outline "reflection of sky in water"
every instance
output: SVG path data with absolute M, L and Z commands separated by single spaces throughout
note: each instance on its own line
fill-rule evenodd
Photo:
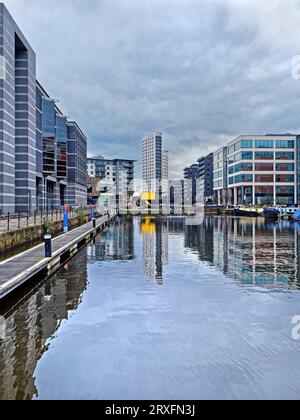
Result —
M 291 339 L 291 318 L 300 312 L 300 300 L 298 268 L 298 227 L 287 224 L 266 227 L 255 220 L 219 219 L 206 219 L 203 226 L 186 227 L 182 218 L 147 222 L 156 226 L 141 226 L 139 219 L 120 222 L 75 257 L 66 268 L 44 284 L 17 309 L 7 316 L 7 340 L 0 345 L 0 398 L 51 398 L 148 399 L 252 398 L 298 399 L 300 394 L 299 360 L 299 343 Z

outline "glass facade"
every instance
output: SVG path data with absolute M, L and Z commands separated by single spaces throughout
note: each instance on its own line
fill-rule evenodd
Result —
M 234 177 L 230 177 L 229 180 L 229 185 L 243 183 L 252 183 L 253 181 L 253 175 L 249 175 L 251 174 L 247 175 L 238 175 Z
M 276 164 L 276 171 L 279 172 L 294 172 L 295 168 L 295 165 L 290 163 L 279 163 L 281 164 Z
M 262 172 L 267 172 L 265 171 L 272 172 L 274 171 L 274 164 L 272 163 L 256 163 L 255 166 L 255 171 Z
M 255 182 L 258 183 L 273 183 L 274 181 L 274 175 L 255 175 Z
M 232 174 L 240 172 L 252 172 L 253 170 L 253 164 L 251 163 L 241 163 L 234 166 L 229 167 L 229 174 Z
M 272 140 L 256 140 L 255 143 L 255 148 L 272 149 L 274 148 L 274 141 Z
M 276 186 L 276 193 L 277 203 L 280 204 L 290 205 L 294 204 L 294 194 L 295 190 L 294 186 Z
M 43 98 L 42 102 L 43 122 L 43 134 L 47 136 L 53 136 L 54 138 L 55 132 L 55 105 L 53 100 L 50 100 Z
M 264 138 L 260 136 L 251 140 L 246 138 L 241 137 L 228 147 L 229 154 L 228 165 L 229 199 L 232 204 L 256 204 L 260 205 L 289 204 L 294 204 L 296 189 L 298 200 L 300 204 L 300 138 L 294 139 L 290 136 L 269 135 Z M 219 176 L 217 161 L 214 168 L 216 174 Z M 218 186 L 219 180 L 215 178 L 215 186 Z M 248 196 L 244 191 L 248 189 Z M 297 160 L 297 167 L 294 161 Z M 246 184 L 243 186 L 238 184 Z M 250 183 L 254 185 L 246 185 Z
M 260 205 L 273 205 L 274 201 L 274 187 L 272 186 L 256 186 L 255 189 L 255 204 Z
M 57 177 L 60 179 L 66 179 L 67 175 L 67 121 L 65 117 L 56 114 L 56 131 L 57 153 Z
M 66 143 L 67 141 L 67 121 L 66 117 L 56 115 L 56 141 L 58 142 L 62 142 Z
M 229 164 L 232 164 L 241 160 L 253 160 L 253 152 L 249 151 L 244 151 L 242 152 L 236 153 L 236 154 L 231 156 L 229 159 Z
M 255 152 L 255 160 L 274 160 L 274 153 L 272 152 Z
M 281 149 L 294 149 L 295 146 L 295 142 L 292 140 L 277 140 L 276 143 L 276 148 Z
M 276 182 L 279 183 L 294 183 L 295 181 L 295 176 L 290 174 L 278 174 L 280 175 L 276 175 Z
M 280 152 L 276 152 L 276 160 L 295 160 L 295 154 L 294 152 L 290 152 L 282 151 Z

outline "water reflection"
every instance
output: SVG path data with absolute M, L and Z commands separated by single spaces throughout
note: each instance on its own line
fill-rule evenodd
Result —
M 218 218 L 207 218 L 202 226 L 188 226 L 185 230 L 185 246 L 195 252 L 199 253 L 200 260 L 209 262 L 220 269 L 227 275 L 246 286 L 256 286 L 276 288 L 280 287 L 295 288 L 300 288 L 299 259 L 300 232 L 298 225 L 287 222 L 272 224 L 266 224 L 261 220 L 254 219 Z
M 169 221 L 167 218 L 161 219 L 157 219 L 149 217 L 146 217 L 141 219 L 141 231 L 143 235 L 143 246 L 144 266 L 144 270 L 146 275 L 155 279 L 159 285 L 163 283 L 164 266 L 168 263 L 168 257 L 169 245 L 168 241 L 169 229 Z
M 141 231 L 143 235 L 143 243 L 145 274 L 154 278 L 158 283 L 163 284 L 164 268 L 168 261 L 169 236 L 179 235 L 184 237 L 184 245 L 186 249 L 199 256 L 199 260 L 213 265 L 221 270 L 225 274 L 246 286 L 279 287 L 300 288 L 299 258 L 300 242 L 300 225 L 286 222 L 266 224 L 260 219 L 248 219 L 207 217 L 201 225 L 193 226 L 185 225 L 185 218 L 146 218 L 141 221 Z
M 215 395 L 220 382 L 219 396 L 235 380 L 229 374 L 243 349 L 243 357 L 240 361 L 241 380 L 256 383 L 249 372 L 259 366 L 254 376 L 263 377 L 263 367 L 272 352 L 278 354 L 274 364 L 280 363 L 290 344 L 290 321 L 299 305 L 295 295 L 294 306 L 280 293 L 270 293 L 274 300 L 272 310 L 268 309 L 265 293 L 246 298 L 242 288 L 224 281 L 221 271 L 242 285 L 290 289 L 300 288 L 299 267 L 300 226 L 286 223 L 266 225 L 257 219 L 206 218 L 203 225 L 186 227 L 184 218 L 167 218 L 121 219 L 81 252 L 54 277 L 47 281 L 17 308 L 7 313 L 0 307 L 0 314 L 6 317 L 7 338 L 0 345 L 0 399 L 32 399 L 41 393 L 35 378 L 42 357 L 50 375 L 59 388 L 57 358 L 61 359 L 61 366 L 67 365 L 70 347 L 78 359 L 68 371 L 70 375 L 82 364 L 92 376 L 81 372 L 86 387 L 105 378 L 105 385 L 95 396 L 149 398 L 148 385 L 154 397 L 193 397 L 198 388 L 203 386 L 203 394 Z M 64 392 L 84 394 L 80 382 L 77 387 L 69 383 L 69 389 L 63 388 Z M 165 287 L 158 287 L 143 279 L 143 273 Z M 67 337 L 56 350 L 52 345 L 58 337 Z M 95 359 L 96 368 L 82 354 L 86 345 L 86 353 Z M 44 393 L 51 397 L 55 396 L 53 382 Z M 293 377 L 293 370 L 289 370 L 295 389 L 299 389 L 299 380 Z M 152 357 L 156 370 L 149 369 L 147 359 Z M 125 387 L 134 372 L 138 373 L 130 387 Z M 117 366 L 112 376 L 105 366 Z M 205 374 L 213 386 L 207 390 Z M 284 391 L 293 389 L 287 379 Z M 251 332 L 245 339 L 240 339 L 247 331 L 246 324 Z M 233 353 L 233 342 L 237 342 L 238 353 Z M 116 384 L 120 384 L 121 393 L 115 394 Z M 52 360 L 46 359 L 51 350 L 55 355 Z M 297 361 L 298 349 L 290 355 Z M 39 374 L 48 385 L 44 372 Z M 63 326 L 73 324 L 69 332 Z M 248 358 L 246 373 L 242 368 Z M 212 367 L 212 372 L 206 372 L 206 366 Z M 237 290 L 241 299 L 231 292 Z M 71 319 L 77 314 L 77 324 Z M 268 348 L 273 339 L 273 351 Z M 227 378 L 227 386 L 220 383 Z M 164 354 L 171 354 L 167 361 Z M 191 382 L 184 379 L 191 376 Z M 225 360 L 218 365 L 220 358 Z
M 91 263 L 103 260 L 132 260 L 134 257 L 134 252 L 133 221 L 131 217 L 125 217 L 121 218 L 117 218 L 115 224 L 110 229 L 105 231 L 93 241 L 93 244 L 88 249 L 88 262 Z
M 0 343 L 0 400 L 25 400 L 30 399 L 37 394 L 33 373 L 39 360 L 48 349 L 50 338 L 54 338 L 56 332 L 62 324 L 64 320 L 68 320 L 81 303 L 83 294 L 87 285 L 87 257 L 85 252 L 77 255 L 71 264 L 66 266 L 60 274 L 46 282 L 43 286 L 13 313 L 6 316 L 6 340 Z

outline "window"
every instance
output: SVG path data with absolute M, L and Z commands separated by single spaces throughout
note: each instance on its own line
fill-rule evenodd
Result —
M 253 160 L 253 152 L 247 151 L 243 151 L 241 155 L 242 160 Z
M 255 170 L 258 171 L 272 171 L 272 172 L 274 171 L 274 167 L 273 163 L 258 163 L 256 164 L 255 165 Z
M 256 140 L 255 143 L 255 148 L 267 148 L 271 149 L 274 148 L 274 141 L 272 140 Z
M 246 171 L 249 172 L 253 171 L 253 164 L 251 163 L 239 163 L 241 164 L 237 164 L 234 168 L 234 172 L 242 172 Z
M 287 175 L 280 174 L 278 175 L 276 175 L 276 182 L 281 183 L 294 183 L 295 181 L 295 176 L 293 175 L 285 174 Z
M 266 205 L 273 204 L 274 200 L 274 190 L 273 186 L 256 186 L 255 191 L 255 203 L 259 205 Z
M 240 183 L 251 182 L 252 184 L 253 180 L 253 175 L 239 175 L 235 177 L 235 183 Z
M 276 148 L 281 149 L 293 149 L 295 146 L 295 142 L 292 140 L 277 140 L 276 143 Z
M 276 171 L 279 172 L 293 172 L 295 170 L 295 166 L 294 164 L 286 163 L 279 163 L 281 164 L 276 164 Z
M 255 182 L 260 183 L 273 183 L 274 181 L 274 175 L 256 175 L 255 178 Z
M 247 151 L 243 152 L 238 153 L 231 157 L 230 161 L 229 159 L 229 164 L 243 160 L 253 160 L 253 152 Z
M 276 152 L 276 160 L 295 160 L 295 154 L 292 152 L 287 152 L 283 151 L 281 152 Z
M 59 142 L 66 142 L 67 140 L 67 121 L 65 117 L 59 116 L 57 114 L 56 119 L 56 140 Z
M 234 144 L 233 146 L 230 146 L 228 152 L 229 155 L 233 154 L 235 150 Z
M 258 160 L 273 160 L 274 158 L 274 153 L 272 152 L 255 152 L 255 159 Z
M 242 140 L 241 143 L 241 148 L 244 149 L 251 148 L 252 150 L 253 146 L 253 141 L 251 140 Z
M 292 186 L 277 186 L 276 189 L 276 200 L 278 204 L 284 204 L 289 205 L 294 203 L 294 192 L 295 194 L 294 187 Z
M 44 134 L 50 135 L 54 136 L 55 132 L 55 106 L 53 101 L 49 100 L 43 99 L 42 106 L 43 110 L 42 108 L 43 130 Z

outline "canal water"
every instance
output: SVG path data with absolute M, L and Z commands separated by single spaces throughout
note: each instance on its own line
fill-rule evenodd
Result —
M 3 326 L 0 341 L 0 399 L 263 399 L 300 399 L 300 343 L 293 333 L 292 318 L 300 314 L 300 226 L 284 222 L 266 226 L 262 220 L 221 218 L 205 218 L 203 225 L 187 226 L 184 218 L 147 219 L 125 218 L 119 220 L 73 259 L 56 275 L 44 283 L 18 306 L 5 313 L 5 332 Z

